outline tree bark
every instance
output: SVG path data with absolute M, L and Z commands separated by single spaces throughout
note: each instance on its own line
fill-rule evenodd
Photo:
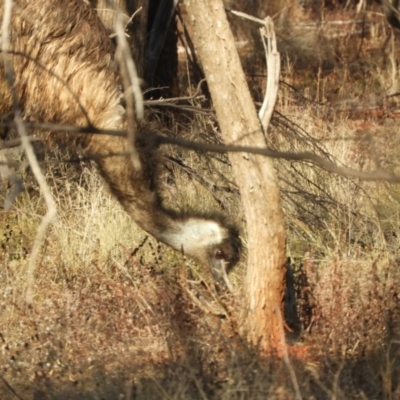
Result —
M 246 154 L 231 154 L 230 158 L 237 183 L 240 190 L 247 223 L 248 245 L 248 266 L 244 283 L 241 319 L 241 331 L 250 343 L 261 346 L 261 350 L 270 351 L 277 350 L 280 346 L 282 319 L 281 307 L 284 293 L 285 259 L 285 240 L 284 223 L 279 190 L 272 160 L 261 156 Z M 199 56 L 207 81 L 216 112 L 223 140 L 227 143 L 257 147 L 265 147 L 265 140 L 255 107 L 249 91 L 236 49 L 233 36 L 228 24 L 222 0 L 186 0 L 185 4 L 193 36 L 194 47 Z

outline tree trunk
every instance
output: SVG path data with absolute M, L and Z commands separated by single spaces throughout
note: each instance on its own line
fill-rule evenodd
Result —
M 247 222 L 248 244 L 248 267 L 244 284 L 244 296 L 242 304 L 241 332 L 245 335 L 250 343 L 260 346 L 262 350 L 273 351 L 280 347 L 282 319 L 281 305 L 284 294 L 285 259 L 285 237 L 283 215 L 277 179 L 273 166 L 272 160 L 265 157 L 248 154 L 231 154 L 230 158 L 237 183 L 240 189 L 242 200 Z M 228 24 L 222 0 L 186 0 L 185 4 L 193 36 L 194 47 L 199 56 L 207 81 L 217 115 L 223 140 L 227 143 L 257 147 L 265 147 L 265 140 L 255 107 L 248 88 L 236 49 L 233 36 Z

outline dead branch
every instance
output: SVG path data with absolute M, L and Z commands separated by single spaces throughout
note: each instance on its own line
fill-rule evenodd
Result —
M 264 147 L 239 146 L 233 145 L 213 144 L 194 142 L 185 139 L 168 137 L 150 132 L 138 132 L 135 136 L 139 139 L 145 140 L 149 146 L 158 147 L 162 145 L 169 144 L 176 145 L 189 150 L 219 153 L 244 153 L 261 155 L 277 159 L 281 159 L 289 161 L 308 162 L 326 171 L 348 178 L 357 178 L 367 181 L 385 181 L 393 183 L 400 183 L 400 176 L 392 173 L 380 167 L 370 171 L 362 171 L 347 167 L 338 165 L 318 155 L 311 152 L 282 152 Z M 55 132 L 71 132 L 93 134 L 101 134 L 113 136 L 127 136 L 126 132 L 115 130 L 102 130 L 92 126 L 88 127 L 80 127 L 68 125 L 61 125 L 46 123 L 40 123 L 24 122 L 25 129 L 34 129 L 45 130 Z M 88 159 L 97 159 L 105 157 L 110 157 L 118 155 L 126 155 L 126 153 L 119 153 L 117 154 L 96 154 L 81 158 L 80 161 Z M 2 122 L 0 127 L 15 127 L 17 122 Z M 35 137 L 27 135 L 27 141 Z M 353 140 L 365 140 L 361 137 Z
M 266 132 L 272 117 L 278 95 L 280 72 L 280 55 L 277 48 L 276 38 L 272 18 L 268 17 L 265 20 L 265 25 L 260 30 L 262 40 L 266 57 L 266 61 L 268 74 L 267 80 L 265 97 L 261 108 L 259 112 L 259 117 L 264 130 Z
M 125 30 L 123 24 L 123 15 L 118 11 L 115 26 L 117 38 L 117 47 L 115 57 L 118 63 L 121 74 L 122 85 L 123 85 L 125 94 L 124 98 L 126 103 L 127 128 L 131 157 L 133 164 L 138 171 L 141 167 L 138 154 L 134 145 L 137 127 L 137 121 L 143 120 L 144 112 L 143 96 L 142 94 L 135 64 L 133 60 L 125 34 Z M 135 105 L 132 101 L 135 100 Z

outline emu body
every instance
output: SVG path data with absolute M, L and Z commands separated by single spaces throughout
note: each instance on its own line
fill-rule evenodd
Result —
M 105 28 L 99 19 L 94 9 L 83 0 L 14 0 L 10 30 L 9 55 L 14 72 L 14 86 L 18 103 L 24 117 L 31 121 L 87 126 L 92 125 L 99 129 L 124 130 L 128 127 L 120 89 L 118 72 L 113 60 L 113 48 Z M 164 207 L 155 187 L 153 172 L 146 164 L 141 148 L 137 145 L 139 168 L 135 167 L 131 156 L 115 156 L 97 159 L 98 168 L 114 195 L 137 224 L 162 242 L 209 266 L 218 282 L 226 279 L 225 268 L 237 262 L 240 245 L 237 231 L 225 223 L 223 218 L 214 219 L 199 215 L 181 215 Z M 126 153 L 130 150 L 127 138 L 94 134 L 66 134 L 61 139 L 69 146 L 79 145 L 86 156 Z M 3 79 L 0 85 L 0 113 L 8 113 L 13 108 L 10 88 L 4 78 L 5 70 L 1 62 L 0 74 Z M 3 18 L 4 6 L 3 1 L 0 6 L 0 17 Z

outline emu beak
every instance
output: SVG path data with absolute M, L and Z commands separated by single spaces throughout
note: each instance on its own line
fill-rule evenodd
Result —
M 211 271 L 215 280 L 219 287 L 223 287 L 226 286 L 228 290 L 232 293 L 233 293 L 233 288 L 231 282 L 230 282 L 227 274 L 226 269 L 228 263 L 223 259 L 219 259 L 213 258 L 211 261 Z

